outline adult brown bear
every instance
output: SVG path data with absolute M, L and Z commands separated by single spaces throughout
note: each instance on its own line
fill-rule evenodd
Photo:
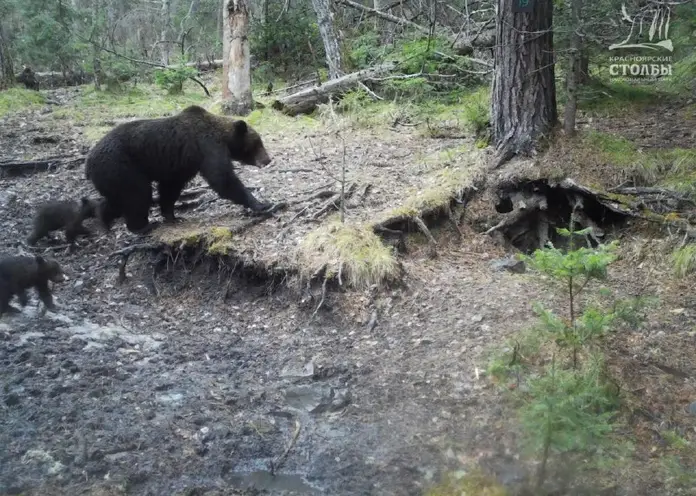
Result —
M 217 116 L 198 106 L 190 106 L 177 115 L 165 118 L 136 120 L 118 125 L 102 138 L 89 153 L 86 159 L 86 176 L 104 198 L 97 214 L 108 231 L 117 217 L 125 217 L 128 231 L 141 234 L 148 232 L 157 224 L 149 224 L 149 211 L 152 201 L 152 182 L 158 182 L 159 203 L 160 211 L 166 222 L 175 222 L 174 205 L 187 183 L 199 173 L 219 196 L 258 212 L 269 211 L 273 205 L 257 200 L 235 174 L 231 161 L 235 160 L 248 165 L 263 166 L 269 164 L 271 160 L 258 133 L 244 121 Z

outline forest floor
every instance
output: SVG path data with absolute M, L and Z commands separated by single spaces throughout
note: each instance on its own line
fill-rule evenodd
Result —
M 88 221 L 95 234 L 69 253 L 58 234 L 30 249 L 22 244 L 30 229 L 33 206 L 49 198 L 97 196 L 84 176 L 82 160 L 48 171 L 0 178 L 0 229 L 3 254 L 40 253 L 58 258 L 70 279 L 53 288 L 59 309 L 40 318 L 35 304 L 0 320 L 0 494 L 72 495 L 169 494 L 421 494 L 446 474 L 479 466 L 511 488 L 527 479 L 531 466 L 520 451 L 514 412 L 485 373 L 491 351 L 533 322 L 532 301 L 559 306 L 559 296 L 540 275 L 499 271 L 492 262 L 509 255 L 482 232 L 497 222 L 496 211 L 481 198 L 467 210 L 457 232 L 448 222 L 432 228 L 438 256 L 432 257 L 423 234 L 408 236 L 401 284 L 380 291 L 375 288 L 333 290 L 313 319 L 318 294 L 308 304 L 300 291 L 269 281 L 235 277 L 235 273 L 179 263 L 165 275 L 154 276 L 143 257 L 128 262 L 128 280 L 119 284 L 117 263 L 109 254 L 139 241 L 119 222 L 108 235 Z M 248 119 L 261 133 L 274 162 L 267 168 L 240 167 L 240 177 L 262 200 L 297 202 L 265 222 L 252 225 L 231 240 L 234 251 L 248 263 L 285 268 L 297 262 L 293 254 L 305 237 L 333 220 L 319 213 L 327 198 L 306 199 L 322 188 L 334 191 L 344 163 L 355 192 L 346 207 L 347 223 L 375 223 L 439 182 L 445 169 L 477 174 L 472 137 L 430 138 L 422 125 L 350 126 L 303 117 L 291 119 L 264 110 Z M 614 482 L 602 482 L 604 494 L 637 495 L 668 494 L 669 478 L 661 461 L 676 450 L 664 432 L 675 432 L 692 443 L 696 438 L 687 406 L 696 399 L 696 299 L 692 279 L 673 279 L 667 255 L 675 243 L 670 234 L 629 225 L 618 231 L 623 257 L 610 268 L 609 286 L 622 295 L 653 294 L 660 298 L 642 327 L 623 331 L 608 343 L 609 364 L 638 412 L 627 431 L 638 447 Z M 102 134 L 120 120 L 171 113 L 201 98 L 128 99 L 117 107 L 83 88 L 44 92 L 50 104 L 19 109 L 0 118 L 0 162 L 82 156 Z M 694 149 L 696 105 L 688 103 L 651 104 L 626 117 L 593 116 L 589 128 L 623 135 L 640 154 L 644 148 Z M 153 238 L 177 244 L 216 227 L 249 221 L 241 209 L 205 191 L 194 208 L 178 214 L 186 221 L 175 228 L 155 231 Z M 582 178 L 608 187 L 623 180 L 608 154 L 596 153 Z M 574 156 L 587 163 L 587 147 L 571 141 L 548 153 L 553 166 L 572 169 Z M 679 174 L 696 173 L 696 163 L 688 163 Z

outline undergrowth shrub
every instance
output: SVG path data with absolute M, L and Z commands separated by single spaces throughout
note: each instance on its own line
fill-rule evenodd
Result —
M 582 460 L 582 465 L 595 456 L 605 456 L 610 448 L 616 446 L 614 432 L 618 419 L 619 398 L 617 389 L 607 372 L 599 344 L 606 333 L 617 329 L 621 322 L 636 327 L 642 320 L 641 310 L 650 301 L 644 298 L 614 299 L 607 288 L 593 284 L 608 279 L 608 266 L 616 260 L 617 243 L 602 244 L 595 248 L 574 248 L 574 239 L 589 234 L 590 228 L 574 232 L 572 219 L 570 229 L 558 229 L 559 234 L 570 239 L 568 251 L 562 251 L 551 244 L 522 259 L 534 270 L 546 275 L 551 282 L 550 286 L 563 295 L 565 312 L 559 313 L 536 302 L 534 308 L 539 318 L 536 324 L 522 334 L 491 360 L 488 371 L 493 380 L 507 386 L 517 400 L 525 447 L 540 460 L 536 484 L 538 492 L 546 481 L 549 461 L 557 454 L 565 460 Z

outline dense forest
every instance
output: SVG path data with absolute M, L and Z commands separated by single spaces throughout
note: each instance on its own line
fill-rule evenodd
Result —
M 63 495 L 421 494 L 426 495 L 696 495 L 696 283 L 696 5 L 688 0 L 122 0 L 0 0 L 0 494 Z

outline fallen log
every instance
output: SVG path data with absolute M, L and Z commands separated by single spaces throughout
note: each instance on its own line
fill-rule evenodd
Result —
M 13 177 L 26 175 L 54 170 L 60 167 L 68 167 L 84 161 L 85 156 L 80 156 L 67 159 L 49 159 L 13 162 L 0 162 L 0 176 Z
M 275 100 L 271 105 L 274 109 L 279 110 L 288 115 L 293 116 L 301 114 L 310 113 L 320 104 L 327 103 L 330 97 L 339 95 L 359 85 L 365 80 L 375 77 L 388 72 L 392 70 L 396 67 L 396 63 L 387 63 L 346 75 L 326 82 L 320 86 L 315 86 Z

